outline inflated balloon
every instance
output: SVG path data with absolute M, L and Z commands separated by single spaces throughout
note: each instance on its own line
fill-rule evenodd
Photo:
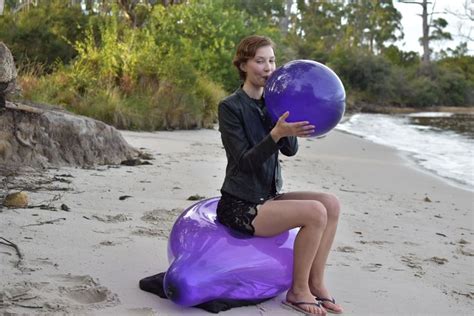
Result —
M 325 134 L 335 127 L 341 119 L 344 113 L 345 107 L 345 91 L 342 82 L 334 72 L 326 66 L 317 62 L 310 60 L 294 60 L 275 70 L 268 80 L 265 87 L 265 101 L 271 117 L 275 123 L 282 114 L 289 110 L 290 114 L 287 120 L 289 122 L 308 121 L 315 126 L 315 132 L 310 136 L 320 136 Z
M 165 275 L 164 284 L 165 292 L 169 299 L 180 305 L 187 306 L 192 306 L 218 299 L 245 300 L 250 300 L 270 298 L 278 295 L 287 290 L 291 286 L 293 261 L 293 244 L 298 229 L 294 229 L 276 236 L 267 238 L 249 236 L 238 233 L 220 224 L 216 219 L 216 209 L 219 198 L 211 198 L 197 203 L 185 210 L 175 222 L 170 235 L 168 245 L 168 258 L 171 265 Z

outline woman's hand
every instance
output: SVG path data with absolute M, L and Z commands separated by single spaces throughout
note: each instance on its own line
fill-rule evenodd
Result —
M 293 123 L 286 122 L 286 120 L 289 116 L 289 110 L 279 117 L 278 121 L 274 127 L 270 132 L 271 136 L 275 142 L 278 142 L 281 138 L 289 136 L 307 137 L 311 135 L 314 131 L 315 127 L 314 125 L 310 125 L 308 121 L 293 122 Z

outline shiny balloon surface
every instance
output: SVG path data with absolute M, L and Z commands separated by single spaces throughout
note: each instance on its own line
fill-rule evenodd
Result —
M 328 67 L 320 63 L 310 60 L 294 60 L 275 70 L 267 82 L 265 88 L 265 101 L 271 117 L 275 123 L 281 115 L 289 110 L 290 114 L 287 120 L 289 122 L 308 121 L 315 126 L 315 132 L 310 136 L 320 136 L 327 133 L 336 126 L 343 116 L 345 109 L 345 92 L 343 84 L 337 75 Z
M 170 235 L 168 245 L 168 257 L 170 265 L 164 280 L 164 289 L 169 299 L 182 306 L 192 306 L 218 299 L 250 300 L 270 298 L 276 296 L 290 288 L 292 277 L 293 255 L 293 245 L 297 232 L 297 228 L 269 238 L 254 237 L 238 233 L 220 224 L 216 219 L 216 209 L 219 198 L 215 197 L 198 202 L 184 211 L 175 222 Z

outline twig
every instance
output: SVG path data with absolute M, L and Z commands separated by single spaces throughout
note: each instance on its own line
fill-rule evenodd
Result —
M 54 201 L 57 201 L 61 199 L 64 193 L 59 193 L 61 194 L 56 194 L 52 199 L 41 202 L 41 204 L 35 205 L 29 205 L 28 208 L 38 208 L 46 210 L 54 211 L 58 211 L 59 210 L 55 207 L 51 205 Z
M 21 225 L 22 229 L 24 227 L 35 226 L 39 226 L 47 224 L 52 224 L 56 222 L 58 222 L 62 220 L 66 220 L 66 218 L 57 218 L 57 219 L 46 221 L 41 222 L 34 224 L 30 224 L 22 226 Z
M 25 308 L 37 309 L 41 309 L 44 307 L 42 306 L 33 306 L 25 305 L 17 303 L 13 303 L 13 305 Z
M 368 192 L 363 191 L 351 190 L 340 188 L 338 189 L 341 191 L 348 192 L 357 193 L 361 193 L 365 194 Z
M 0 241 L 0 244 L 3 244 L 10 247 L 14 248 L 19 259 L 15 266 L 17 269 L 22 262 L 23 256 L 18 246 L 14 243 L 2 237 L 0 237 L 1 240 L 4 240 L 2 241 Z

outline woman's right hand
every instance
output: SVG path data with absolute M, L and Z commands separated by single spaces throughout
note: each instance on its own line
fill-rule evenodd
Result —
M 286 122 L 286 120 L 290 115 L 289 110 L 280 116 L 276 124 L 270 132 L 272 137 L 275 142 L 278 142 L 281 138 L 289 136 L 308 137 L 314 132 L 315 126 L 310 124 L 308 121 L 292 122 Z

